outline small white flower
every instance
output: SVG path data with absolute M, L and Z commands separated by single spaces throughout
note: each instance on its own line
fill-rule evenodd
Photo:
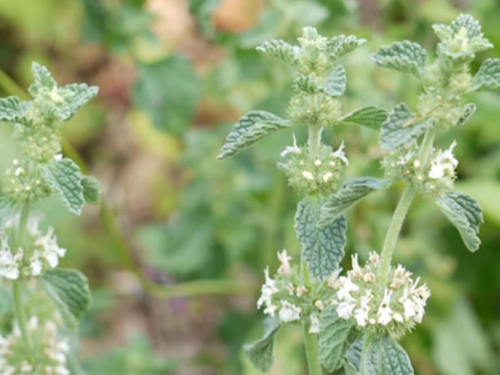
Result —
M 15 171 L 14 173 L 16 177 L 23 175 L 27 174 L 26 173 L 26 172 L 22 167 L 18 167 Z
M 408 151 L 407 154 L 399 158 L 399 160 L 397 162 L 398 165 L 406 165 L 412 157 L 413 157 L 414 153 L 413 151 Z
M 379 323 L 385 326 L 391 322 L 393 318 L 392 317 L 393 310 L 390 307 L 390 302 L 392 295 L 392 291 L 388 291 L 386 288 L 384 291 L 384 296 L 379 308 L 377 315 L 378 319 L 377 319 Z
M 368 321 L 369 317 L 370 308 L 369 303 L 373 297 L 373 295 L 369 289 L 365 294 L 365 295 L 361 297 L 360 307 L 355 311 L 354 316 L 358 325 L 361 326 L 365 326 Z
M 324 182 L 326 182 L 330 180 L 333 176 L 334 175 L 330 172 L 326 172 L 323 176 L 322 178 Z
M 299 298 L 300 297 L 309 293 L 309 291 L 303 286 L 298 286 L 296 290 L 296 294 Z
M 369 253 L 369 262 L 374 265 L 377 266 L 380 260 L 380 257 L 378 253 L 374 251 L 373 251 Z
M 337 307 L 337 312 L 338 316 L 344 319 L 348 319 L 352 316 L 354 308 L 356 307 L 356 300 L 351 297 L 350 299 L 344 301 L 339 303 Z
M 346 165 L 349 165 L 349 161 L 346 156 L 344 151 L 345 145 L 343 140 L 342 142 L 338 149 L 334 152 L 332 154 L 333 157 L 341 159 Z
M 338 281 L 339 275 L 342 270 L 341 268 L 340 268 L 335 271 L 332 274 L 327 281 L 327 287 L 332 289 L 336 289 L 337 288 L 339 284 L 339 279 Z
M 358 285 L 352 282 L 352 280 L 348 277 L 344 277 L 344 276 L 339 278 L 340 288 L 337 293 L 339 300 L 348 300 L 352 298 L 351 296 L 351 292 L 356 292 L 360 289 Z
M 453 174 L 455 169 L 458 165 L 458 161 L 453 154 L 453 150 L 457 144 L 454 140 L 448 149 L 439 151 L 438 155 L 432 160 L 431 164 L 431 168 L 429 173 L 429 177 L 433 179 L 439 179 L 443 177 L 447 174 Z
M 57 153 L 59 154 L 54 155 L 53 159 L 56 161 L 59 161 L 63 159 L 63 155 L 61 153 Z
M 303 152 L 301 150 L 297 145 L 297 143 L 296 138 L 294 133 L 293 135 L 293 146 L 287 146 L 283 152 L 281 153 L 281 157 L 284 157 L 290 154 L 294 154 L 299 155 Z
M 322 301 L 320 300 L 316 300 L 318 301 L 315 301 L 314 305 L 318 310 L 322 311 L 324 309 L 324 305 Z
M 280 252 L 278 252 L 278 259 L 280 260 L 281 264 L 278 270 L 277 271 L 278 274 L 285 275 L 290 275 L 292 271 L 291 269 L 290 262 L 293 259 L 287 253 L 286 249 L 284 249 Z
M 261 290 L 261 296 L 257 302 L 257 306 L 259 309 L 264 305 L 268 306 L 272 305 L 272 296 L 280 291 L 275 287 L 275 281 L 269 275 L 269 270 L 267 267 L 264 271 L 266 283 L 262 285 Z M 272 307 L 270 310 L 273 311 Z
M 283 300 L 280 301 L 282 306 L 279 312 L 279 319 L 283 322 L 290 322 L 295 321 L 300 319 L 300 314 L 302 310 L 301 308 L 295 305 L 294 305 L 287 301 Z
M 35 241 L 35 245 L 41 247 L 41 254 L 40 256 L 46 260 L 51 268 L 57 267 L 60 258 L 64 257 L 66 253 L 66 249 L 60 248 L 57 242 L 57 238 L 54 233 L 54 228 L 49 228 L 47 232 L 44 236 L 40 237 Z
M 320 326 L 318 316 L 313 314 L 313 315 L 310 316 L 310 324 L 309 331 L 307 331 L 311 334 L 316 334 L 320 333 Z
M 42 273 L 43 265 L 40 259 L 40 255 L 38 251 L 36 249 L 30 259 L 30 265 L 31 275 L 34 276 L 38 276 Z
M 408 294 L 408 290 L 406 287 L 401 298 L 399 298 L 399 302 L 403 305 L 405 319 L 408 320 L 414 316 L 415 314 L 415 305 L 413 301 L 409 298 Z
M 314 180 L 314 175 L 309 171 L 303 171 L 302 174 L 302 176 L 308 180 Z

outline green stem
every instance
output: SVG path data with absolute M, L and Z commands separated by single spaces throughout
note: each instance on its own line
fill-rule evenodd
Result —
M 308 333 L 308 329 L 309 329 L 308 325 L 304 324 L 303 327 L 304 333 L 304 337 L 306 353 L 309 372 L 309 375 L 322 375 L 323 373 L 321 365 L 319 359 L 319 352 L 318 348 L 317 335 Z
M 366 375 L 366 370 L 365 365 L 366 361 L 365 359 L 371 340 L 372 339 L 367 336 L 369 335 L 365 335 L 363 342 L 363 346 L 361 354 L 360 364 L 360 368 L 359 375 Z
M 382 249 L 381 255 L 380 278 L 380 283 L 381 287 L 385 287 L 394 251 L 402 226 L 417 190 L 415 186 L 408 184 L 405 189 L 394 213 L 389 227 L 386 236 Z M 426 163 L 434 141 L 435 135 L 435 131 L 430 129 L 426 134 L 420 147 L 418 156 L 422 165 Z
M 321 133 L 322 129 L 320 126 L 316 125 L 309 125 L 308 140 L 308 147 L 310 159 L 312 161 L 318 158 L 320 145 L 321 143 Z

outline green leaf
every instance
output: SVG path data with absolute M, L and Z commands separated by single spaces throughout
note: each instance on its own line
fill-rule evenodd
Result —
M 55 191 L 71 212 L 80 215 L 85 201 L 83 191 L 82 178 L 79 167 L 71 159 L 65 158 L 58 161 L 53 161 L 42 167 L 42 171 L 47 182 Z
M 483 37 L 482 29 L 479 21 L 475 20 L 471 15 L 465 14 L 461 14 L 451 23 L 450 27 L 454 35 L 458 34 L 461 29 L 465 29 L 467 33 L 467 38 L 471 39 L 478 37 Z
M 341 367 L 343 363 L 344 356 L 348 347 L 347 343 L 349 334 L 353 326 L 352 320 L 346 320 L 338 317 L 336 310 L 336 306 L 330 305 L 321 312 L 320 319 L 320 332 L 318 341 L 319 349 L 319 357 L 322 365 L 328 372 L 332 372 Z
M 0 98 L 0 121 L 11 122 L 23 122 L 25 119 L 27 104 L 23 103 L 19 98 L 12 96 L 5 98 Z
M 235 154 L 252 145 L 266 136 L 271 134 L 278 130 L 286 128 L 292 125 L 290 121 L 281 118 L 271 113 L 263 111 L 252 111 L 241 118 L 228 136 L 226 142 L 217 158 L 222 159 Z
M 344 94 L 346 87 L 346 72 L 343 66 L 339 65 L 336 65 L 323 83 L 323 87 L 326 93 L 327 93 L 331 96 L 340 96 Z
M 276 319 L 271 318 L 267 318 L 264 320 L 265 328 L 265 332 L 263 337 L 255 343 L 244 345 L 243 350 L 256 369 L 265 372 L 269 371 L 273 361 L 274 343 L 275 336 L 280 327 Z
M 433 121 L 431 118 L 417 119 L 415 116 L 405 103 L 401 103 L 394 108 L 390 113 L 386 121 L 382 124 L 381 139 L 380 143 L 383 149 L 387 151 L 393 151 L 409 144 L 433 126 Z
M 500 90 L 500 59 L 495 59 L 489 58 L 484 60 L 478 71 L 472 80 L 471 91 Z
M 45 66 L 43 66 L 36 62 L 33 62 L 32 67 L 32 72 L 34 79 L 34 83 L 29 87 L 29 91 L 31 95 L 36 96 L 41 89 L 46 89 L 49 91 L 57 87 L 57 84 L 48 70 Z
M 326 93 L 326 90 L 322 87 L 317 84 L 311 76 L 307 75 L 299 75 L 294 81 L 294 88 L 297 90 L 307 93 L 311 94 L 322 93 Z
M 361 177 L 347 183 L 336 193 L 327 198 L 321 208 L 321 213 L 318 224 L 320 226 L 326 225 L 338 218 L 338 216 L 342 214 L 361 199 L 372 192 L 384 188 L 387 184 L 386 180 L 369 177 Z
M 365 337 L 357 340 L 349 349 L 346 356 L 349 364 L 355 371 L 356 374 L 362 375 L 413 375 L 414 373 L 409 357 L 405 351 L 396 341 L 389 337 L 385 336 L 380 338 L 369 338 Z M 363 353 L 364 340 L 370 340 L 364 354 Z M 364 369 L 363 374 L 361 374 L 361 368 Z
M 87 279 L 81 272 L 75 270 L 63 269 L 54 269 L 46 272 L 41 279 L 42 284 L 45 290 L 54 302 L 60 311 L 66 324 L 70 328 L 75 328 L 85 312 L 87 311 L 90 305 L 91 297 Z
M 359 39 L 355 36 L 351 35 L 347 36 L 343 35 L 340 35 L 329 40 L 327 45 L 327 49 L 331 57 L 335 60 L 352 51 L 365 43 L 367 41 L 364 39 Z
M 95 86 L 89 86 L 86 84 L 69 84 L 60 89 L 63 96 L 64 102 L 61 109 L 59 111 L 63 119 L 66 120 L 72 117 L 77 111 L 80 108 L 97 95 L 99 89 Z
M 270 57 L 276 58 L 291 66 L 295 66 L 298 60 L 298 54 L 299 48 L 291 45 L 280 39 L 275 40 L 267 41 L 256 47 L 257 51 L 263 55 Z
M 154 126 L 161 131 L 177 134 L 182 134 L 190 125 L 194 115 L 197 102 L 201 94 L 201 82 L 186 59 L 175 55 L 163 60 L 149 64 L 142 64 L 139 68 L 138 79 L 135 84 L 132 93 L 134 104 L 149 115 Z
M 418 77 L 422 77 L 425 70 L 426 52 L 419 44 L 404 40 L 406 41 L 397 42 L 387 47 L 382 47 L 378 52 L 371 55 L 372 60 L 378 65 L 382 67 L 399 71 L 413 74 Z
M 342 117 L 340 120 L 341 123 L 350 124 L 354 124 L 363 126 L 374 130 L 379 131 L 383 123 L 387 120 L 388 114 L 386 110 L 382 108 L 375 106 L 368 106 L 353 111 Z
M 0 197 L 0 232 L 2 229 L 4 224 L 13 214 L 14 208 L 13 204 L 11 200 L 5 197 Z
M 461 126 L 465 124 L 473 115 L 476 111 L 476 105 L 473 103 L 469 103 L 464 106 L 462 115 L 458 121 L 456 126 Z
M 83 195 L 86 202 L 91 204 L 95 204 L 99 203 L 102 194 L 99 182 L 95 177 L 91 176 L 82 176 L 81 182 L 83 189 Z
M 212 14 L 222 1 L 220 0 L 189 0 L 189 9 L 190 13 L 194 15 L 203 33 L 211 37 L 215 35 L 215 28 L 211 21 Z
M 310 272 L 316 279 L 323 280 L 327 279 L 331 274 L 339 268 L 339 264 L 344 254 L 344 250 L 346 242 L 346 235 L 347 223 L 344 216 L 339 216 L 337 219 L 322 227 L 318 227 L 318 222 L 321 208 L 320 201 L 314 199 L 306 198 L 299 202 L 295 218 L 295 229 L 299 240 L 302 244 L 303 248 L 303 253 L 307 263 Z
M 475 199 L 459 192 L 450 192 L 436 199 L 437 203 L 441 210 L 450 221 L 458 230 L 466 247 L 472 252 L 475 252 L 479 247 L 481 242 L 478 236 L 480 223 L 483 223 L 483 217 L 481 208 Z

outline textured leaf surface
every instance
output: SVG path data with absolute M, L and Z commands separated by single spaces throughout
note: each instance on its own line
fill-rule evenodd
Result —
M 426 51 L 418 44 L 406 40 L 404 41 L 395 43 L 387 47 L 382 47 L 377 53 L 370 55 L 376 64 L 382 67 L 416 75 L 417 77 L 421 77 L 424 73 L 426 56 Z
M 296 64 L 298 57 L 297 58 L 299 49 L 291 45 L 280 39 L 265 42 L 256 48 L 258 52 L 266 56 L 276 58 L 292 66 Z
M 278 130 L 291 126 L 291 122 L 268 112 L 262 111 L 252 111 L 242 117 L 228 136 L 226 143 L 222 148 L 218 158 L 221 159 L 235 154 L 248 147 L 268 135 L 273 133 Z
M 346 233 L 347 225 L 345 217 L 343 215 L 323 227 L 318 227 L 318 222 L 321 208 L 319 201 L 306 198 L 299 202 L 295 218 L 295 229 L 299 240 L 303 247 L 303 253 L 307 263 L 310 272 L 316 279 L 323 280 L 329 277 L 335 271 L 339 268 L 339 264 L 344 254 L 344 250 L 346 242 Z
M 359 39 L 355 36 L 351 35 L 347 36 L 341 35 L 331 39 L 328 44 L 327 48 L 331 57 L 334 59 L 337 59 L 346 54 L 352 51 L 365 43 L 367 41 L 364 39 Z
M 349 333 L 353 326 L 352 321 L 339 318 L 336 311 L 336 306 L 331 305 L 324 309 L 320 316 L 320 331 L 318 343 L 319 345 L 319 355 L 321 363 L 328 372 L 332 372 L 342 366 L 344 357 L 347 347 L 347 340 Z
M 99 182 L 95 177 L 91 176 L 85 176 L 81 178 L 81 182 L 83 189 L 83 194 L 84 198 L 87 203 L 96 204 L 100 201 L 101 197 L 101 190 Z
M 498 90 L 500 89 L 500 59 L 495 59 L 489 58 L 484 61 L 476 74 L 473 79 L 471 91 Z
M 25 116 L 25 108 L 20 100 L 16 97 L 11 96 L 6 98 L 0 98 L 0 121 L 11 122 L 22 122 Z
M 320 227 L 330 223 L 365 196 L 376 190 L 384 188 L 387 184 L 386 180 L 368 177 L 363 177 L 351 181 L 347 183 L 336 193 L 327 198 L 321 208 L 320 218 L 318 224 Z
M 388 114 L 386 110 L 382 108 L 375 106 L 368 106 L 353 111 L 349 113 L 340 119 L 340 122 L 343 123 L 360 125 L 374 130 L 379 131 L 383 123 L 387 120 Z
M 73 213 L 80 215 L 85 201 L 83 191 L 82 178 L 79 167 L 70 159 L 65 158 L 59 161 L 54 161 L 46 165 L 43 169 L 44 177 L 60 198 Z
M 269 370 L 273 362 L 274 346 L 274 338 L 280 327 L 280 326 L 276 320 L 272 318 L 267 318 L 264 322 L 265 326 L 265 332 L 263 337 L 255 343 L 244 345 L 243 350 L 256 369 L 265 372 Z
M 43 88 L 49 90 L 49 91 L 56 87 L 57 87 L 57 83 L 52 77 L 52 76 L 46 67 L 41 65 L 36 62 L 32 63 L 32 72 L 34 79 L 34 83 L 29 87 L 29 91 L 33 96 L 37 95 L 39 91 Z
M 65 98 L 65 102 L 61 112 L 62 118 L 66 120 L 72 117 L 77 111 L 80 108 L 88 102 L 97 95 L 98 91 L 98 87 L 94 86 L 89 86 L 86 84 L 71 84 L 63 87 L 61 91 L 66 92 Z
M 346 87 L 346 83 L 347 79 L 346 76 L 346 72 L 343 66 L 337 64 L 332 71 L 326 79 L 323 85 L 324 90 L 331 96 L 340 96 L 344 94 Z
M 349 364 L 355 371 L 353 372 L 359 375 L 413 375 L 414 373 L 409 357 L 403 348 L 395 341 L 389 337 L 385 336 L 380 338 L 373 338 L 369 343 L 364 356 L 362 354 L 364 341 L 369 338 L 358 339 L 349 349 L 346 356 Z
M 421 119 L 416 119 L 411 111 L 405 103 L 401 103 L 394 108 L 389 114 L 388 119 L 382 124 L 381 141 L 381 146 L 387 151 L 393 151 L 408 144 L 433 126 L 433 120 L 429 118 Z
M 475 199 L 459 192 L 450 192 L 436 200 L 441 210 L 450 221 L 458 230 L 466 247 L 473 252 L 478 250 L 481 242 L 478 236 L 480 223 L 483 223 L 483 217 L 481 208 Z
M 47 293 L 54 302 L 60 311 L 65 321 L 66 325 L 70 328 L 75 328 L 85 312 L 87 311 L 90 305 L 91 297 L 87 279 L 81 272 L 75 270 L 63 269 L 55 269 L 46 272 L 42 278 L 42 283 Z
M 462 115 L 457 123 L 457 126 L 461 126 L 465 124 L 473 115 L 476 111 L 476 105 L 473 103 L 469 103 L 464 106 Z
M 196 105 L 201 94 L 201 84 L 199 78 L 194 72 L 189 62 L 184 58 L 177 56 L 172 56 L 163 60 L 149 64 L 142 64 L 139 68 L 138 79 L 135 84 L 132 94 L 135 105 L 147 113 L 151 119 L 153 124 L 157 129 L 174 134 L 182 134 L 189 126 L 194 115 Z

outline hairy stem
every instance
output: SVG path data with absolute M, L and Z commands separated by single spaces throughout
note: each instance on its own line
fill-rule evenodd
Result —
M 322 375 L 323 373 L 321 365 L 319 359 L 319 352 L 318 348 L 317 335 L 308 333 L 308 325 L 304 324 L 303 327 L 304 332 L 304 337 L 306 353 L 309 372 L 309 375 Z
M 394 251 L 401 229 L 417 190 L 413 185 L 408 184 L 405 189 L 394 213 L 389 227 L 386 236 L 382 249 L 381 255 L 380 278 L 380 283 L 381 287 L 385 287 Z M 426 134 L 420 147 L 418 156 L 422 164 L 426 163 L 433 145 L 435 134 L 435 130 L 429 130 Z
M 309 125 L 308 140 L 308 144 L 309 156 L 311 160 L 314 160 L 318 158 L 319 150 L 321 142 L 321 136 L 322 128 L 318 125 Z

